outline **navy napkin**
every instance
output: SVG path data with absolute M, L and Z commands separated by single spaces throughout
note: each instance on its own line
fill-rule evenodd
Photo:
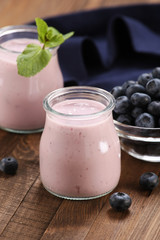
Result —
M 50 26 L 53 26 L 63 33 L 66 33 L 70 31 L 75 31 L 75 35 L 64 43 L 59 50 L 59 60 L 66 86 L 73 85 L 82 85 L 99 87 L 110 91 L 114 86 L 119 85 L 128 80 L 136 80 L 141 73 L 150 72 L 155 67 L 160 66 L 160 4 L 155 4 L 153 5 L 139 5 L 119 7 L 105 8 L 88 11 L 74 13 L 45 19 Z

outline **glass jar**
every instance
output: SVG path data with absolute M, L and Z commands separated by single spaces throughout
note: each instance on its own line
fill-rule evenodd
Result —
M 79 200 L 92 199 L 106 195 L 116 187 L 119 181 L 121 168 L 120 155 L 120 143 L 113 122 L 112 111 L 115 105 L 114 97 L 108 92 L 99 88 L 89 87 L 67 87 L 52 92 L 44 98 L 44 108 L 46 112 L 46 120 L 44 130 L 41 137 L 40 146 L 40 170 L 41 180 L 45 188 L 52 194 L 66 199 Z
M 48 65 L 40 72 L 34 76 L 27 78 L 19 75 L 17 71 L 17 64 L 16 60 L 19 54 L 23 51 L 27 44 L 32 43 L 38 43 L 39 45 L 37 30 L 35 26 L 25 25 L 20 26 L 13 26 L 5 27 L 0 29 L 0 100 L 0 128 L 13 132 L 20 133 L 29 133 L 42 131 L 44 126 L 45 118 L 45 112 L 43 108 L 43 100 L 46 95 L 50 92 L 58 88 L 63 87 L 63 79 L 57 56 L 57 48 L 50 49 L 53 55 Z

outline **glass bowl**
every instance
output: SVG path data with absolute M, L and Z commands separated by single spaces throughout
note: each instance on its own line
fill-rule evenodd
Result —
M 123 124 L 115 120 L 114 121 L 115 127 L 117 131 L 119 138 L 120 138 L 121 148 L 130 155 L 136 158 L 144 161 L 155 162 L 160 162 L 160 128 L 145 128 L 139 127 Z

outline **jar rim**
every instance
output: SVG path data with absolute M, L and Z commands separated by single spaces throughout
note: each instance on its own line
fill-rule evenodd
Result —
M 0 38 L 8 34 L 18 33 L 27 32 L 37 33 L 37 29 L 35 25 L 11 25 L 7 26 L 0 28 Z M 19 51 L 11 50 L 4 47 L 0 45 L 0 49 L 1 49 L 8 52 L 13 53 L 20 54 L 21 52 Z
M 5 26 L 1 28 L 0 29 L 0 37 L 6 34 L 7 30 L 10 34 L 11 31 L 11 33 L 19 31 L 19 32 L 23 31 L 22 32 L 25 30 L 26 31 L 30 31 L 37 32 L 37 27 L 34 25 L 25 24 L 23 25 L 11 25 Z
M 34 25 L 29 25 L 26 24 L 22 25 L 11 25 L 0 28 L 0 38 L 8 34 L 19 33 L 25 32 L 26 33 L 28 32 L 37 34 L 38 37 L 38 35 L 37 31 L 37 27 Z M 10 53 L 21 54 L 21 51 L 17 51 L 8 49 L 4 47 L 0 44 L 0 49 L 4 50 L 5 51 Z M 49 48 L 50 51 L 53 51 L 52 55 L 54 56 L 56 53 L 59 47 L 58 45 L 57 47 Z M 37 40 L 38 38 L 37 36 Z
M 88 86 L 76 86 L 72 87 L 66 87 L 58 89 L 55 90 L 51 92 L 44 98 L 43 103 L 44 110 L 49 113 L 54 114 L 58 116 L 67 117 L 74 119 L 81 117 L 81 118 L 94 117 L 98 116 L 105 113 L 110 112 L 114 109 L 115 105 L 115 99 L 112 94 L 105 90 L 101 88 Z M 70 95 L 76 94 L 76 97 L 73 99 L 79 99 L 78 96 L 78 94 L 89 94 L 93 96 L 94 94 L 99 96 L 108 101 L 107 107 L 104 103 L 105 107 L 105 108 L 97 112 L 88 114 L 68 114 L 56 111 L 50 106 L 50 102 L 54 99 L 60 99 L 60 97 Z M 55 102 L 58 103 L 58 102 L 59 101 Z M 94 100 L 97 101 L 99 100 Z

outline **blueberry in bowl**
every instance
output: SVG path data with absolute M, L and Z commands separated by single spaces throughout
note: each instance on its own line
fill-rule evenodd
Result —
M 124 82 L 122 86 L 116 86 L 110 91 L 115 98 L 115 108 L 113 112 L 114 123 L 119 137 L 120 138 L 121 148 L 130 155 L 141 160 L 153 162 L 160 162 L 160 67 L 155 67 L 151 73 L 143 73 L 135 80 L 129 80 Z

